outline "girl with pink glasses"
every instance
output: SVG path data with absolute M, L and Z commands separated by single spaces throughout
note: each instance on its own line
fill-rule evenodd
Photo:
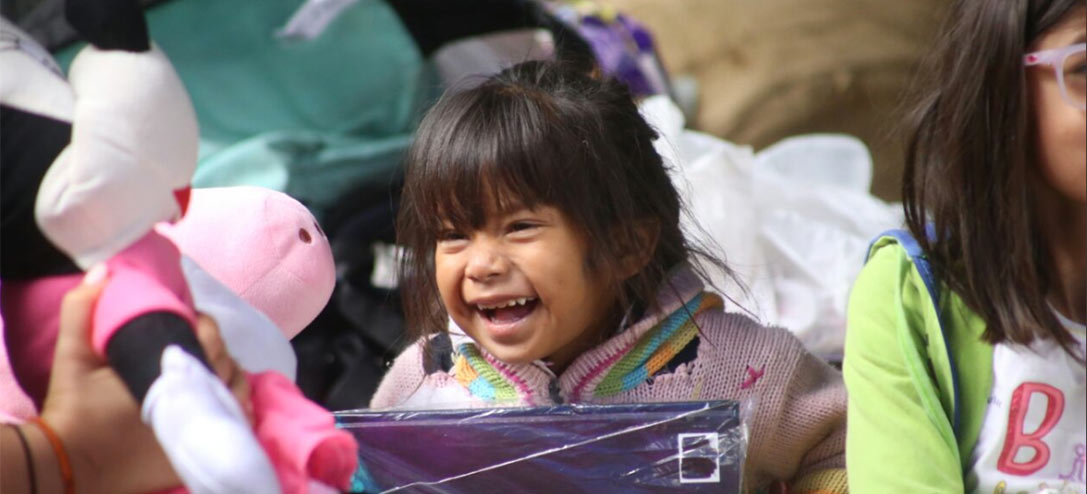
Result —
M 909 234 L 890 234 L 875 240 L 851 296 L 843 372 L 849 393 L 847 464 L 851 492 L 1053 493 L 1086 492 L 1087 390 L 1084 361 L 1087 294 L 1087 120 L 1085 113 L 1087 5 L 1081 0 L 961 0 L 953 4 L 944 33 L 925 73 L 926 83 L 912 119 L 903 194 Z

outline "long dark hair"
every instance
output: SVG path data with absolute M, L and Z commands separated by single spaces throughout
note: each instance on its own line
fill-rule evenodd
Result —
M 958 0 L 952 8 L 943 35 L 923 72 L 919 103 L 911 119 L 903 188 L 906 222 L 940 276 L 986 323 L 983 339 L 994 344 L 1002 342 L 1027 345 L 1037 338 L 1052 339 L 1080 361 L 1072 335 L 1060 324 L 1044 299 L 1053 270 L 1037 220 L 1032 188 L 1034 144 L 1031 138 L 1026 80 L 1022 59 L 1028 47 L 1073 9 L 1084 5 L 1082 0 Z M 931 223 L 931 237 L 925 232 Z
M 444 330 L 447 316 L 434 280 L 434 251 L 442 219 L 453 223 L 454 229 L 473 230 L 485 223 L 488 211 L 501 211 L 513 202 L 531 208 L 537 205 L 555 206 L 580 231 L 590 247 L 585 269 L 610 281 L 620 307 L 655 308 L 656 295 L 669 269 L 695 257 L 731 275 L 722 262 L 688 243 L 680 229 L 681 202 L 661 158 L 652 145 L 657 134 L 640 115 L 627 87 L 614 79 L 596 77 L 577 67 L 554 61 L 532 61 L 510 67 L 471 90 L 446 94 L 423 118 L 405 164 L 405 184 L 397 226 L 398 243 L 405 249 L 399 273 L 410 335 L 417 336 Z M 626 280 L 615 279 L 622 259 L 637 249 L 653 250 L 647 266 Z M 653 224 L 657 233 L 655 245 L 646 245 L 643 224 Z M 708 279 L 696 263 L 691 264 L 704 280 Z

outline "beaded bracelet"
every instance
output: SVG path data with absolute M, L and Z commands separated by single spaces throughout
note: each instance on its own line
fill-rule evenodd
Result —
M 27 463 L 27 467 L 29 478 L 29 492 L 32 494 L 37 494 L 36 477 L 33 458 L 28 442 L 20 427 L 16 425 L 13 428 L 22 446 Z
M 35 417 L 27 421 L 37 426 L 47 438 L 56 454 L 64 488 L 64 494 L 74 494 L 74 480 L 70 461 L 62 443 L 52 428 L 39 418 Z

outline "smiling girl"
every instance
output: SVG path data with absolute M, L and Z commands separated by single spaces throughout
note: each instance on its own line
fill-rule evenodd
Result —
M 1087 370 L 1084 365 L 1087 344 L 1087 182 L 1087 4 L 1082 0 L 962 0 L 955 3 L 927 75 L 929 80 L 913 121 L 903 194 L 910 232 L 933 270 L 932 285 L 941 288 L 937 305 L 929 297 L 922 269 L 899 242 L 887 236 L 876 241 L 851 294 L 843 370 L 850 394 L 848 457 L 851 490 L 862 493 L 907 492 L 948 493 L 1087 493 Z
M 653 143 L 655 135 L 620 82 L 598 79 L 554 62 L 526 62 L 506 70 L 473 89 L 445 96 L 424 118 L 408 158 L 398 233 L 406 255 L 401 274 L 410 325 L 419 339 L 396 360 L 371 402 L 373 408 L 527 406 L 563 403 L 626 403 L 728 399 L 757 399 L 745 469 L 745 485 L 757 492 L 776 480 L 790 482 L 794 492 L 844 492 L 844 390 L 839 374 L 810 353 L 787 330 L 763 327 L 742 315 L 725 313 L 720 297 L 704 290 L 705 274 L 694 267 L 695 256 L 725 267 L 691 247 L 680 230 L 681 203 Z

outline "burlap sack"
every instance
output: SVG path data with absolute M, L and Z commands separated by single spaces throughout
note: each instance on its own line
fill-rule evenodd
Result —
M 699 81 L 699 106 L 693 127 L 741 144 L 750 144 L 760 149 L 790 135 L 818 132 L 840 132 L 857 136 L 869 146 L 875 163 L 872 193 L 886 200 L 899 200 L 904 143 L 899 127 L 905 106 L 904 94 L 937 31 L 947 0 L 910 0 L 905 2 L 882 0 L 605 0 L 647 25 L 654 32 L 664 63 L 671 74 L 691 74 Z

